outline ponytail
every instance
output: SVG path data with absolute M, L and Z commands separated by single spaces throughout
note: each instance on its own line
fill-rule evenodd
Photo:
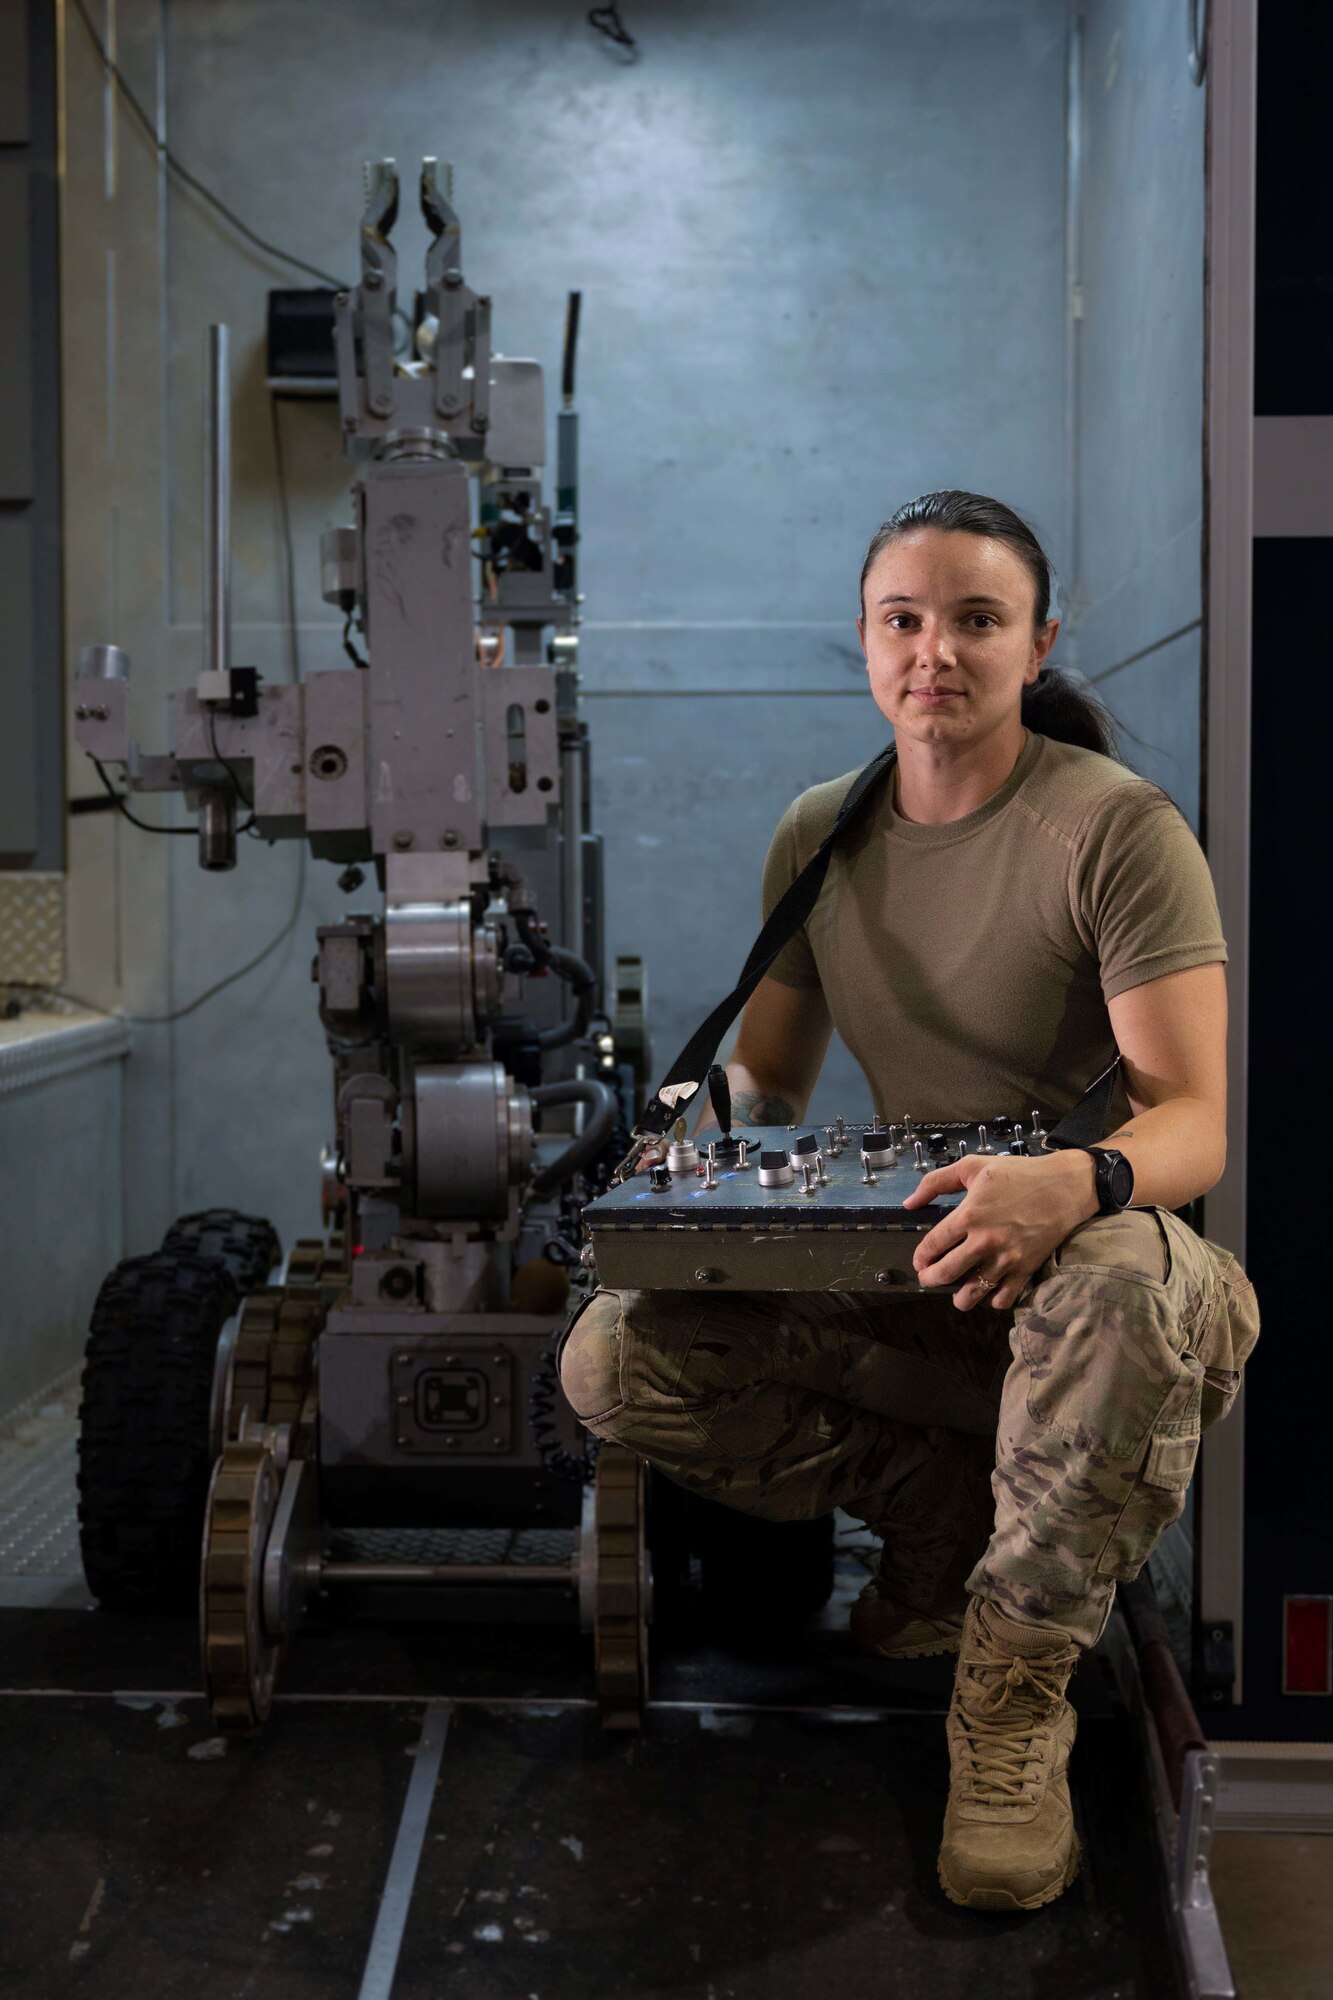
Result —
M 1058 667 L 1042 667 L 1036 682 L 1022 690 L 1021 719 L 1026 729 L 1057 741 L 1084 748 L 1122 762 L 1113 718 L 1102 702 L 1071 673 Z
M 1050 559 L 1027 523 L 1008 506 L 992 498 L 957 489 L 944 489 L 921 496 L 897 509 L 872 537 L 861 571 L 862 616 L 866 578 L 875 560 L 884 548 L 911 530 L 928 527 L 973 534 L 1006 543 L 1026 566 L 1034 586 L 1034 627 L 1047 624 L 1055 575 Z M 1108 710 L 1075 675 L 1057 667 L 1042 667 L 1036 683 L 1023 689 L 1020 719 L 1033 732 L 1121 761 L 1113 720 Z

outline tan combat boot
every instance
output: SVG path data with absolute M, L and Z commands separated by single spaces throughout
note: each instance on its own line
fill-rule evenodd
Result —
M 853 1639 L 864 1651 L 889 1659 L 910 1659 L 959 1651 L 963 1634 L 965 1602 L 940 1608 L 934 1614 L 918 1611 L 896 1599 L 877 1576 L 867 1583 L 850 1611 L 849 1626 Z
M 973 1599 L 968 1609 L 947 1727 L 952 1780 L 939 1861 L 940 1882 L 951 1901 L 973 1908 L 996 1910 L 1031 1909 L 1053 1900 L 1074 1880 L 1081 1854 L 1073 1822 L 1066 1772 L 1077 1723 L 1063 1693 L 1079 1652 L 1073 1640 L 1007 1619 L 989 1603 Z

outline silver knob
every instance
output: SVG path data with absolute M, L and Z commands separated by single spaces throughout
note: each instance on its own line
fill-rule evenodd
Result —
M 958 1143 L 956 1157 L 960 1160 L 968 1153 L 968 1142 L 964 1139 L 960 1139 Z
M 713 1145 L 709 1145 L 709 1155 L 705 1165 L 703 1184 L 705 1189 L 715 1189 L 718 1184 L 716 1170 L 716 1163 Z
M 838 1139 L 840 1144 L 845 1142 L 847 1129 L 844 1118 L 841 1114 L 837 1114 L 835 1120 Z
M 978 1146 L 978 1153 L 982 1155 L 994 1155 L 995 1149 L 990 1142 L 988 1130 L 986 1124 L 979 1124 L 978 1130 L 979 1141 Z
M 1046 1129 L 1042 1127 L 1039 1112 L 1034 1110 L 1032 1117 L 1032 1126 L 1031 1143 L 1034 1151 L 1039 1151 L 1044 1148 L 1047 1135 Z
M 929 1167 L 926 1157 L 924 1143 L 919 1140 L 913 1140 L 914 1170 L 919 1173 L 924 1173 L 928 1171 Z
M 813 1195 L 817 1193 L 819 1184 L 817 1176 L 818 1170 L 816 1162 L 807 1162 L 802 1165 L 803 1184 L 801 1192 L 805 1195 Z
M 738 1157 L 735 1170 L 741 1171 L 746 1170 L 749 1164 L 747 1157 L 750 1142 L 744 1137 L 740 1137 L 738 1141 Z
M 668 1150 L 666 1163 L 670 1173 L 677 1176 L 692 1174 L 697 1170 L 699 1163 L 698 1151 L 693 1142 L 687 1139 L 674 1139 Z
M 863 1169 L 862 1184 L 868 1186 L 876 1185 L 877 1177 L 872 1169 L 871 1157 L 864 1149 L 861 1154 L 861 1158 Z

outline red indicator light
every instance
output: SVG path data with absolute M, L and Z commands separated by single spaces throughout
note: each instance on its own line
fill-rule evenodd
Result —
M 357 1258 L 363 1254 L 363 1245 L 357 1244 L 352 1246 L 352 1255 Z
M 1284 1598 L 1284 1646 L 1282 1690 L 1284 1694 L 1327 1696 L 1333 1693 L 1333 1596 L 1289 1597 Z

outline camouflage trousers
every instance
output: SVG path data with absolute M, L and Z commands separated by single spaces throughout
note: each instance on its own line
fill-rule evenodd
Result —
M 1143 1209 L 1089 1220 L 1036 1273 L 1012 1312 L 955 1311 L 946 1293 L 886 1298 L 832 1293 L 596 1292 L 575 1317 L 562 1348 L 561 1380 L 573 1409 L 592 1432 L 630 1447 L 683 1486 L 765 1519 L 811 1519 L 841 1506 L 885 1539 L 880 1572 L 891 1595 L 920 1612 L 960 1607 L 968 1589 L 1020 1621 L 1057 1629 L 1087 1647 L 1105 1630 L 1117 1579 L 1132 1579 L 1184 1504 L 1203 1430 L 1229 1410 L 1259 1325 L 1253 1288 L 1235 1260 L 1165 1210 Z

